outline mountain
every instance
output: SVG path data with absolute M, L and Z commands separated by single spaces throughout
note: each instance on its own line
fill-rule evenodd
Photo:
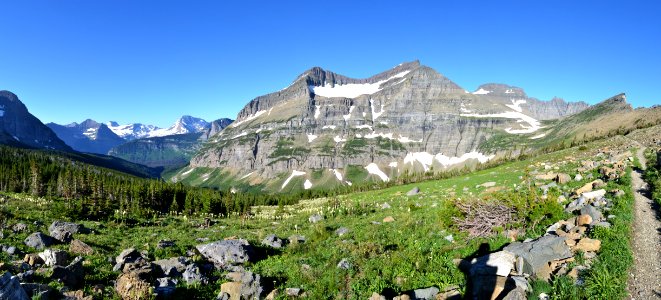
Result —
M 188 133 L 144 138 L 133 140 L 117 146 L 113 148 L 109 151 L 109 155 L 125 159 L 136 163 L 140 163 L 150 167 L 165 167 L 166 169 L 176 167 L 180 167 L 188 164 L 192 156 L 199 150 L 201 146 L 209 137 L 214 135 L 232 123 L 232 119 L 220 119 L 209 123 L 200 119 L 184 116 L 172 127 L 174 131 L 183 129 L 194 132 Z
M 203 132 L 211 124 L 200 118 L 184 115 L 176 121 L 173 125 L 168 128 L 161 128 L 151 125 L 146 125 L 139 123 L 121 125 L 113 121 L 107 123 L 108 128 L 119 136 L 129 141 L 141 138 L 158 137 L 191 133 L 196 133 Z
M 16 95 L 8 91 L 0 91 L 0 144 L 23 147 L 46 149 L 51 149 L 65 151 L 72 151 L 72 149 L 68 146 L 49 128 L 29 112 L 25 105 L 20 101 Z
M 87 119 L 79 124 L 75 122 L 67 125 L 60 125 L 53 123 L 48 123 L 47 126 L 53 130 L 57 135 L 61 139 L 68 145 L 72 147 L 75 151 L 103 154 L 107 154 L 110 149 L 125 142 L 123 138 L 119 137 L 104 124 L 99 123 L 93 120 Z
M 209 140 L 191 161 L 190 166 L 173 175 L 172 180 L 205 186 L 248 185 L 284 192 L 296 189 L 347 185 L 366 180 L 386 181 L 411 172 L 436 171 L 463 165 L 489 161 L 501 155 L 505 149 L 485 146 L 506 135 L 525 140 L 536 140 L 548 121 L 584 110 L 588 105 L 582 102 L 566 102 L 561 99 L 543 101 L 528 97 L 522 89 L 500 84 L 484 84 L 473 92 L 469 92 L 438 72 L 415 61 L 401 64 L 389 70 L 366 79 L 355 79 L 316 67 L 304 72 L 286 89 L 252 99 L 239 113 L 234 123 Z
M 140 138 L 149 137 L 150 133 L 160 128 L 152 125 L 146 125 L 139 123 L 133 123 L 129 124 L 121 125 L 114 121 L 109 121 L 111 122 L 106 123 L 107 127 L 117 135 L 122 138 L 126 140 L 132 140 Z

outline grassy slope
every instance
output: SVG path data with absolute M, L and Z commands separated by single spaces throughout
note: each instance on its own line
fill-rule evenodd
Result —
M 491 249 L 497 249 L 509 242 L 503 237 L 470 239 L 452 227 L 449 218 L 453 215 L 449 205 L 454 199 L 485 197 L 485 189 L 476 185 L 491 181 L 509 190 L 520 183 L 528 168 L 543 169 L 540 164 L 593 158 L 595 151 L 572 148 L 524 161 L 513 162 L 464 176 L 393 187 L 381 190 L 349 194 L 330 199 L 303 200 L 297 205 L 281 207 L 257 207 L 252 210 L 256 217 L 246 222 L 236 217 L 218 220 L 218 224 L 210 229 L 201 229 L 202 217 L 167 217 L 144 221 L 136 225 L 125 225 L 119 217 L 114 222 L 100 223 L 80 221 L 95 230 L 95 234 L 77 236 L 97 249 L 97 254 L 88 257 L 88 286 L 98 283 L 109 285 L 117 275 L 111 271 L 112 265 L 105 261 L 107 256 L 116 256 L 123 249 L 131 247 L 148 250 L 154 259 L 183 255 L 186 250 L 197 244 L 196 238 L 222 239 L 231 236 L 246 238 L 255 246 L 267 235 L 275 232 L 282 239 L 296 233 L 307 237 L 308 243 L 286 247 L 249 266 L 255 271 L 275 281 L 279 288 L 302 287 L 311 299 L 332 298 L 334 294 L 344 298 L 366 298 L 373 292 L 381 292 L 388 289 L 398 292 L 435 285 L 442 288 L 451 285 L 465 286 L 465 276 L 453 265 L 453 259 L 466 257 L 476 252 L 481 243 L 488 243 Z M 46 224 L 39 226 L 30 225 L 30 231 L 45 230 L 53 219 L 67 219 L 57 207 L 65 204 L 59 201 L 28 200 L 23 196 L 18 196 L 21 200 L 10 200 L 1 204 L 7 225 L 21 221 L 29 224 L 38 219 Z M 220 281 L 201 289 L 189 288 L 187 296 L 212 297 L 217 293 Z M 625 138 L 616 138 L 589 145 L 588 150 L 607 145 L 613 147 L 627 143 Z M 154 250 L 155 245 L 160 238 L 176 240 L 177 247 L 167 250 Z M 17 245 L 24 251 L 30 251 L 21 243 L 27 233 L 12 236 L 2 242 Z M 318 224 L 311 224 L 306 220 L 312 213 L 323 213 L 327 218 Z M 349 271 L 337 269 L 336 264 L 345 257 L 354 265 Z M 578 162 L 556 164 L 560 170 L 572 173 Z M 339 226 L 351 229 L 348 235 L 339 237 L 333 233 Z M 422 194 L 410 198 L 404 195 L 415 186 L 420 187 Z M 523 236 L 534 236 L 541 233 L 543 222 Z M 378 207 L 386 201 L 393 207 L 384 211 Z M 569 191 L 584 182 L 573 182 L 565 189 Z M 392 216 L 396 222 L 383 223 L 383 217 Z M 455 243 L 443 238 L 450 234 L 454 235 Z M 603 249 L 610 249 L 606 241 Z

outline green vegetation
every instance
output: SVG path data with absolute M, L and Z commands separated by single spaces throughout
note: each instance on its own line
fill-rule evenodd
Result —
M 656 151 L 647 149 L 649 150 L 645 154 L 647 161 L 647 168 L 645 171 L 644 176 L 645 180 L 650 186 L 652 198 L 659 204 L 661 205 L 661 164 L 658 160 L 659 157 L 661 157 L 661 150 Z

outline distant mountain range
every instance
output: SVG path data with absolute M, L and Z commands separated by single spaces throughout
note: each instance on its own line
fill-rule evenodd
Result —
M 185 115 L 180 118 L 171 126 L 167 128 L 161 128 L 151 125 L 146 125 L 139 123 L 120 125 L 116 122 L 112 121 L 104 124 L 88 119 L 80 123 L 72 123 L 65 125 L 50 123 L 47 124 L 57 135 L 62 140 L 76 151 L 103 154 L 108 154 L 112 148 L 133 140 L 176 135 L 192 134 L 196 134 L 200 135 L 210 130 L 212 124 L 202 119 Z

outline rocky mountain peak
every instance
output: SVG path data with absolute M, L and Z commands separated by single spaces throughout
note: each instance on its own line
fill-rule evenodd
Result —
M 25 146 L 29 147 L 47 149 L 54 149 L 68 151 L 72 149 L 56 136 L 54 132 L 29 112 L 27 108 L 18 98 L 14 93 L 7 91 L 0 91 L 0 143 L 5 144 Z

